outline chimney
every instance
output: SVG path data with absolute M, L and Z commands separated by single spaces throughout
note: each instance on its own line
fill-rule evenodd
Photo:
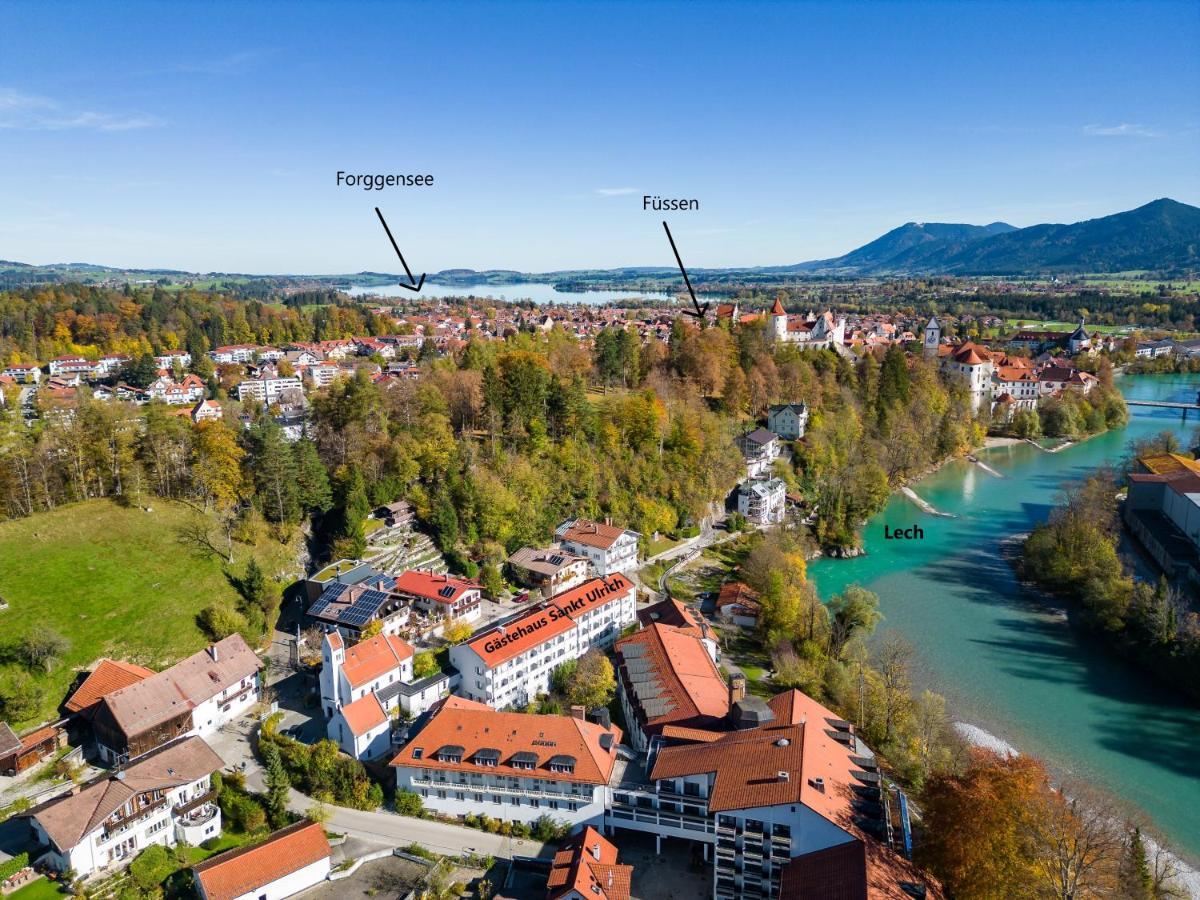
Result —
M 214 663 L 219 661 L 219 651 L 216 642 L 210 646 L 209 651 L 211 657 Z
M 598 842 L 593 845 L 592 850 L 592 855 L 598 862 L 601 858 L 601 846 Z
M 599 744 L 601 749 L 606 752 L 612 748 L 613 742 L 613 734 L 610 732 L 605 732 L 599 736 Z
M 731 676 L 729 686 L 729 696 L 730 706 L 744 699 L 746 695 L 747 685 L 745 676 L 741 673 L 736 673 Z
M 789 773 L 785 770 L 780 770 L 776 772 L 777 781 L 782 782 L 789 782 Z
M 572 717 L 581 720 L 586 720 L 586 707 L 582 705 L 572 705 L 570 708 L 570 713 Z

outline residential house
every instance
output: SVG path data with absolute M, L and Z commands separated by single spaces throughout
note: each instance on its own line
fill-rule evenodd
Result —
M 45 850 L 39 861 L 60 872 L 70 871 L 85 878 L 104 871 L 124 867 L 146 848 L 156 843 L 169 847 L 182 842 L 195 846 L 221 835 L 221 814 L 211 787 L 211 776 L 225 764 L 203 739 L 193 735 L 162 746 L 62 797 L 48 801 L 25 814 L 30 820 L 36 841 Z
M 190 366 L 192 362 L 192 355 L 186 350 L 176 349 L 178 350 L 169 350 L 155 356 L 155 362 L 158 368 L 173 371 L 177 364 L 181 369 Z
M 226 345 L 208 351 L 208 355 L 213 362 L 219 364 L 243 364 L 253 362 L 260 348 L 256 345 L 240 344 L 242 345 Z
M 443 574 L 420 570 L 408 570 L 396 577 L 394 589 L 398 594 L 408 599 L 414 608 L 430 616 L 460 619 L 470 622 L 476 621 L 481 617 L 482 585 Z
M 539 694 L 549 692 L 552 669 L 569 660 L 579 658 L 592 648 L 606 649 L 612 646 L 622 630 L 636 620 L 636 586 L 621 574 L 607 579 L 594 579 L 531 608 L 518 617 L 485 630 L 469 641 L 449 648 L 450 661 L 462 676 L 458 693 L 497 708 L 525 706 Z
M 410 502 L 403 500 L 398 500 L 375 509 L 374 518 L 382 522 L 389 528 L 410 527 L 415 518 Z
M 758 594 L 742 582 L 732 581 L 724 584 L 719 593 L 716 605 L 719 614 L 740 627 L 751 629 L 757 628 L 761 615 L 761 605 Z
M 780 456 L 781 448 L 778 436 L 773 432 L 763 428 L 758 428 L 739 437 L 736 442 L 746 464 L 748 478 L 753 478 L 770 474 L 774 460 Z
M 360 579 L 349 577 L 325 581 L 318 597 L 307 610 L 307 616 L 319 626 L 337 631 L 349 641 L 358 641 L 366 629 L 377 620 L 380 624 L 382 634 L 389 635 L 398 634 L 411 620 L 411 601 L 395 591 L 395 581 L 392 577 L 372 572 Z M 315 580 L 309 579 L 308 586 L 312 588 Z
M 105 695 L 91 720 L 101 759 L 117 763 L 140 756 L 174 739 L 189 735 L 210 735 L 251 708 L 259 700 L 258 658 L 240 635 L 234 634 L 183 660 L 168 669 Z
M 532 823 L 544 814 L 571 825 L 603 824 L 610 778 L 614 771 L 622 731 L 608 722 L 587 721 L 580 710 L 573 716 L 542 715 L 497 711 L 484 704 L 452 695 L 440 703 L 392 761 L 397 789 L 417 792 L 427 810 L 448 816 L 485 815 L 499 820 Z
M 215 400 L 200 400 L 192 409 L 190 415 L 193 422 L 198 423 L 204 421 L 213 421 L 222 419 L 223 415 L 223 409 L 219 402 Z
M 587 557 L 569 553 L 554 545 L 548 548 L 521 547 L 506 560 L 510 571 L 517 582 L 529 588 L 539 591 L 544 599 L 548 599 L 556 594 L 580 584 L 590 576 L 591 564 Z
M 546 900 L 630 900 L 633 866 L 618 864 L 618 848 L 589 824 L 562 842 L 552 861 L 547 883 Z
M 760 525 L 778 524 L 784 520 L 786 493 L 786 486 L 781 478 L 753 478 L 739 483 L 737 500 L 739 512 L 750 522 Z
M 76 687 L 64 705 L 65 711 L 86 721 L 91 719 L 100 703 L 105 696 L 149 678 L 156 674 L 153 670 L 128 662 L 102 658 L 95 667 Z
M 809 413 L 806 405 L 802 402 L 772 405 L 768 409 L 767 427 L 772 432 L 782 438 L 789 440 L 797 440 L 803 438 L 809 418 Z
M 603 524 L 580 518 L 567 520 L 556 529 L 555 536 L 562 549 L 568 553 L 587 558 L 596 574 L 602 576 L 632 571 L 638 564 L 638 545 L 641 535 L 633 531 L 616 527 L 607 522 Z
M 273 833 L 264 842 L 231 850 L 213 857 L 193 867 L 196 890 L 201 900 L 282 900 L 314 886 L 327 879 L 331 871 L 331 848 L 322 825 L 308 820 L 302 820 Z

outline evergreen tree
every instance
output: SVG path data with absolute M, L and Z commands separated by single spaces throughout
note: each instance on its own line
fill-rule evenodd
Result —
M 286 826 L 290 818 L 287 807 L 291 783 L 286 770 L 283 765 L 280 752 L 273 742 L 269 740 L 261 742 L 260 748 L 266 767 L 266 803 L 268 816 L 272 827 L 277 829 Z
M 258 501 L 267 520 L 276 523 L 291 523 L 297 521 L 300 515 L 300 505 L 298 497 L 298 473 L 296 459 L 284 436 L 281 428 L 272 421 L 265 420 L 256 424 L 251 428 L 247 438 L 250 450 L 247 462 L 256 490 Z
M 321 461 L 315 444 L 306 439 L 295 443 L 293 450 L 295 457 L 297 500 L 302 508 L 309 511 L 321 513 L 328 511 L 332 505 L 332 494 L 326 469 Z

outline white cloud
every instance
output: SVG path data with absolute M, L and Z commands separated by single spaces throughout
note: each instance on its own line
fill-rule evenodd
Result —
M 616 188 L 596 188 L 595 193 L 599 195 L 607 197 L 612 196 L 619 196 L 628 195 L 636 193 L 636 189 L 632 187 L 618 187 Z
M 1162 133 L 1142 124 L 1122 123 L 1117 125 L 1105 126 L 1094 124 L 1085 125 L 1083 131 L 1085 135 L 1107 137 L 1111 136 L 1124 137 L 1135 137 L 1154 138 L 1162 136 Z
M 0 87 L 0 129 L 23 130 L 61 130 L 84 129 L 111 132 L 133 130 L 154 127 L 162 124 L 161 120 L 151 115 L 139 114 L 117 114 L 84 109 L 71 109 L 50 98 L 25 93 L 16 89 Z

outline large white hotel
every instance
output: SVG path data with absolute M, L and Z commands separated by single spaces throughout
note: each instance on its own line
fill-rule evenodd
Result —
M 498 709 L 525 705 L 541 693 L 548 692 L 552 670 L 567 660 L 579 658 L 592 648 L 609 649 L 623 629 L 636 621 L 636 588 L 632 582 L 619 573 L 605 578 L 595 578 L 534 607 L 519 617 L 482 632 L 469 641 L 451 648 L 450 661 L 461 675 L 460 695 Z

